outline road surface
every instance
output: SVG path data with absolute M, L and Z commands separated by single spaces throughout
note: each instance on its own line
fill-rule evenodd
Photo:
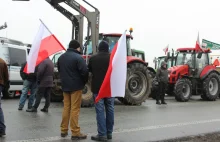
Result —
M 201 101 L 198 96 L 185 103 L 176 102 L 173 97 L 167 98 L 168 105 L 162 105 L 160 106 L 156 105 L 154 100 L 148 100 L 140 106 L 125 106 L 117 102 L 115 106 L 115 123 L 113 136 L 113 140 L 110 142 L 139 142 L 158 141 L 173 138 L 220 131 L 220 100 L 211 102 Z M 60 126 L 62 111 L 62 103 L 52 103 L 49 110 L 49 113 L 44 113 L 39 110 L 37 113 L 31 113 L 25 112 L 26 108 L 22 111 L 17 111 L 19 99 L 15 99 L 11 100 L 2 100 L 2 105 L 5 116 L 6 126 L 7 126 L 6 137 L 0 138 L 0 142 L 51 142 L 49 141 L 58 142 L 71 142 L 70 137 L 70 130 L 69 133 L 69 137 L 65 138 L 60 138 Z M 90 137 L 91 135 L 96 134 L 96 120 L 94 107 L 89 108 L 82 108 L 80 116 L 80 125 L 83 133 L 89 134 L 87 140 L 81 140 L 81 142 L 91 142 Z M 38 109 L 42 108 L 44 101 L 43 99 L 41 105 Z

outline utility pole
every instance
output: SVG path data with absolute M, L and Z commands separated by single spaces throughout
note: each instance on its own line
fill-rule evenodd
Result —
M 4 25 L 0 26 L 0 30 L 6 29 L 7 27 L 7 23 L 5 21 Z

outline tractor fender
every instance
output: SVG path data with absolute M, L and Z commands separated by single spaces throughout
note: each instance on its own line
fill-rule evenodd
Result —
M 201 73 L 200 72 L 200 77 L 202 80 L 206 78 L 211 72 L 214 72 L 218 74 L 219 76 L 220 74 L 217 70 L 216 72 L 216 67 L 212 65 L 207 65 L 209 66 L 204 67 Z
M 139 58 L 132 56 L 127 56 L 127 64 L 133 63 L 136 62 L 141 63 L 147 67 L 148 67 L 148 63 L 145 62 Z
M 149 71 L 155 74 L 156 74 L 156 71 L 151 67 L 147 67 Z

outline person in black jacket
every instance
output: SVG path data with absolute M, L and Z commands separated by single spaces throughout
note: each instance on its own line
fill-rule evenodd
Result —
M 28 106 L 27 110 L 32 108 L 33 102 L 34 104 L 35 97 L 37 90 L 37 89 L 36 72 L 37 68 L 35 68 L 35 73 L 25 74 L 27 73 L 23 72 L 24 69 L 27 63 L 26 61 L 24 64 L 22 64 L 20 71 L 20 75 L 23 81 L 23 86 L 22 93 L 20 97 L 19 105 L 18 110 L 22 110 L 25 104 L 29 90 L 30 90 L 30 95 L 28 101 Z
M 42 97 L 44 96 L 46 101 L 43 109 L 40 110 L 43 112 L 48 112 L 48 109 L 50 105 L 50 100 L 51 90 L 53 86 L 53 79 L 54 69 L 54 65 L 50 58 L 49 59 L 48 55 L 47 51 L 43 50 L 45 51 L 41 51 L 43 52 L 38 54 L 45 54 L 45 55 L 47 58 L 38 65 L 37 73 L 37 77 L 38 91 L 36 96 L 36 100 L 34 105 L 33 105 L 32 109 L 28 110 L 28 112 L 37 112 L 37 108 L 39 107 Z
M 66 137 L 68 133 L 68 129 L 69 121 L 70 119 L 70 127 L 72 132 L 72 136 L 71 138 L 72 140 L 77 139 L 86 139 L 88 135 L 85 135 L 80 132 L 80 128 L 78 122 L 81 104 L 82 96 L 82 91 L 84 87 L 88 80 L 88 72 L 86 63 L 82 56 L 80 54 L 80 45 L 76 40 L 72 40 L 69 44 L 69 47 L 65 53 L 59 57 L 58 62 L 58 69 L 60 76 L 63 93 L 64 101 L 63 99 L 64 105 L 61 126 L 61 137 Z
M 159 84 L 159 93 L 157 93 L 156 100 L 156 104 L 160 105 L 160 104 L 168 104 L 165 101 L 165 93 L 168 81 L 168 75 L 167 64 L 164 60 L 161 64 L 161 67 L 157 69 L 156 78 Z M 161 103 L 160 102 L 159 100 L 161 100 Z
M 92 74 L 92 84 L 91 88 L 93 93 L 94 101 L 97 96 L 103 82 L 108 69 L 110 58 L 109 50 L 109 46 L 107 42 L 105 41 L 101 41 L 98 47 L 98 53 L 92 56 L 89 60 L 89 64 L 88 66 L 89 70 Z M 112 139 L 112 135 L 114 122 L 114 98 L 106 98 L 102 99 L 97 103 L 95 105 L 98 130 L 98 135 L 92 136 L 91 138 L 92 140 L 101 141 L 105 141 L 108 139 Z M 105 112 L 106 114 L 106 119 L 105 116 Z

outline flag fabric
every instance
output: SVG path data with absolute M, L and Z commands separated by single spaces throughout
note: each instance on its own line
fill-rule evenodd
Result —
M 127 72 L 127 56 L 126 37 L 126 30 L 115 45 L 111 53 L 109 65 L 108 69 L 103 82 L 101 86 L 100 90 L 97 97 L 96 96 L 95 103 L 97 103 L 100 99 L 104 98 L 115 97 L 124 97 L 125 95 L 125 91 Z
M 203 49 L 200 44 L 199 37 L 199 32 L 198 34 L 197 41 L 196 42 L 195 49 L 198 51 L 203 51 Z
M 58 40 L 49 30 L 41 20 L 40 20 L 41 22 L 39 30 L 33 42 L 27 59 L 27 63 L 24 69 L 24 72 L 27 73 L 34 73 L 35 69 L 36 65 L 37 66 L 44 60 L 55 53 L 62 50 L 66 50 L 63 46 Z
M 168 51 L 169 45 L 168 45 L 162 50 L 165 52 L 165 56 L 166 55 Z

